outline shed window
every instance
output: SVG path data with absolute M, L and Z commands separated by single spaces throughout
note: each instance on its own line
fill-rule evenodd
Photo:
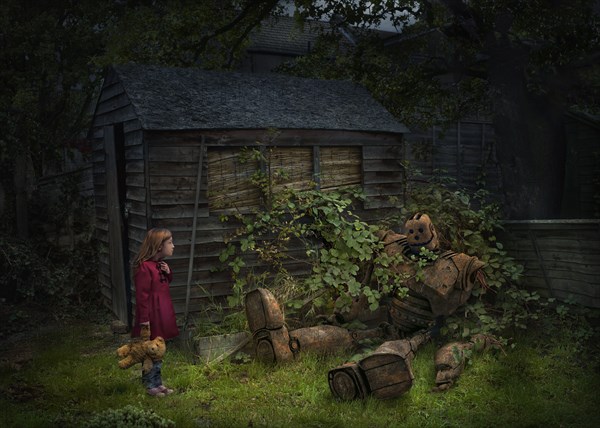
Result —
M 315 187 L 314 172 L 313 147 L 267 147 L 262 149 L 260 158 L 253 155 L 253 150 L 246 148 L 211 148 L 208 153 L 208 172 L 209 210 L 214 213 L 227 213 L 236 211 L 243 213 L 251 212 L 259 208 L 263 202 L 261 192 L 256 184 L 252 184 L 252 177 L 261 172 L 271 179 L 273 193 L 286 187 L 296 190 L 307 190 Z M 360 147 L 319 147 L 320 188 L 325 191 L 347 186 L 361 185 L 362 169 L 362 151 Z
M 362 157 L 361 147 L 320 147 L 320 188 L 323 190 L 331 190 L 346 186 L 361 185 Z
M 266 171 L 272 179 L 274 192 L 286 188 L 297 190 L 307 190 L 314 187 L 313 164 L 313 156 L 312 147 L 272 147 L 266 151 L 265 155 L 266 163 Z
M 214 148 L 208 150 L 208 182 L 209 210 L 213 212 L 222 213 L 238 211 L 243 212 L 248 212 L 260 206 L 260 190 L 251 183 L 251 179 L 260 167 L 259 161 L 248 156 L 243 156 L 241 148 L 223 149 Z

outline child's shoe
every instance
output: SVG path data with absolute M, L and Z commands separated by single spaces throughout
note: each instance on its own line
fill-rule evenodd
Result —
M 174 391 L 174 390 L 163 385 L 161 385 L 158 387 L 164 395 L 168 395 L 173 393 Z
M 160 386 L 159 387 L 149 388 L 147 389 L 147 393 L 151 396 L 161 397 L 166 395 L 164 391 L 162 390 Z

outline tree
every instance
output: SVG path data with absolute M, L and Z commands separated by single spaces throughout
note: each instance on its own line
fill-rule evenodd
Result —
M 8 207 L 15 208 L 12 212 L 7 209 L 3 226 L 8 231 L 14 228 L 20 237 L 26 238 L 28 234 L 28 200 L 26 184 L 43 174 L 44 165 L 61 155 L 61 149 L 79 137 L 87 122 L 86 112 L 97 84 L 93 79 L 98 70 L 89 61 L 102 50 L 102 34 L 101 29 L 110 13 L 110 2 L 83 1 L 75 2 L 64 0 L 32 4 L 15 0 L 2 1 L 1 10 L 1 42 L 0 61 L 4 64 L 0 73 L 3 84 L 0 90 L 0 125 L 3 131 L 0 137 L 0 185 L 6 190 Z
M 498 153 L 503 168 L 509 215 L 515 219 L 559 215 L 565 144 L 561 118 L 566 108 L 598 109 L 600 24 L 593 0 L 443 0 L 435 1 L 419 0 L 333 1 L 294 0 L 298 19 L 329 19 L 333 28 L 357 33 L 355 45 L 337 43 L 342 32 L 328 32 L 312 54 L 287 68 L 288 72 L 326 78 L 349 78 L 365 85 L 398 118 L 409 125 L 458 118 L 468 110 L 491 108 L 500 143 Z M 114 63 L 138 62 L 220 69 L 233 69 L 242 56 L 250 33 L 269 16 L 282 13 L 282 4 L 276 0 L 236 0 L 195 2 L 190 0 L 100 0 L 27 2 L 7 0 L 0 4 L 2 80 L 0 91 L 0 195 L 4 195 L 3 228 L 27 236 L 27 205 L 26 180 L 40 176 L 47 162 L 58 157 L 63 148 L 87 130 L 89 114 L 105 68 Z M 374 36 L 369 29 L 386 19 L 402 30 L 393 43 Z
M 247 44 L 250 32 L 261 25 L 262 21 L 270 15 L 279 14 L 282 10 L 278 0 L 233 0 L 221 1 L 166 0 L 162 1 L 132 2 L 119 19 L 114 21 L 108 30 L 108 38 L 106 54 L 97 61 L 105 65 L 124 63 L 128 61 L 185 67 L 200 67 L 204 69 L 230 69 L 236 66 Z
M 359 38 L 360 42 L 343 52 L 336 51 L 334 61 L 331 49 L 340 45 L 330 43 L 314 52 L 322 58 L 304 58 L 287 70 L 303 75 L 349 77 L 362 83 L 406 124 L 418 124 L 428 120 L 453 119 L 479 108 L 490 108 L 499 143 L 497 152 L 503 173 L 507 215 L 512 218 L 559 217 L 560 211 L 565 161 L 565 136 L 562 119 L 565 111 L 573 107 L 598 112 L 600 36 L 600 21 L 594 0 L 557 1 L 531 0 L 447 0 L 435 1 L 387 0 L 364 2 L 342 0 L 325 2 L 298 0 L 301 18 L 329 19 L 333 26 L 351 29 L 360 34 L 386 19 L 403 30 L 393 44 L 372 36 Z
M 0 125 L 3 131 L 0 138 L 0 216 L 5 233 L 27 238 L 31 182 L 42 176 L 47 165 L 63 156 L 64 149 L 86 134 L 96 94 L 99 90 L 106 67 L 130 61 L 178 66 L 194 66 L 220 69 L 233 67 L 243 51 L 249 32 L 270 14 L 280 11 L 277 0 L 180 1 L 176 0 L 132 1 L 101 0 L 24 2 L 17 0 L 6 0 L 1 3 L 0 61 L 3 65 L 0 74 L 3 84 L 0 90 Z

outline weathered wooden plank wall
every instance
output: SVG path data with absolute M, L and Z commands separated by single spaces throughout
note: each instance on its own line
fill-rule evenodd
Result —
M 230 273 L 218 258 L 225 245 L 225 238 L 233 233 L 237 225 L 231 222 L 225 223 L 220 220 L 221 215 L 232 211 L 210 201 L 232 199 L 231 194 L 219 200 L 219 192 L 229 193 L 227 181 L 239 179 L 233 176 L 246 172 L 236 159 L 244 147 L 254 147 L 269 151 L 272 175 L 283 169 L 283 178 L 291 181 L 290 185 L 297 187 L 307 183 L 318 172 L 325 188 L 334 188 L 344 184 L 365 184 L 373 197 L 386 198 L 390 196 L 401 197 L 402 170 L 398 157 L 403 153 L 398 147 L 400 141 L 387 138 L 378 139 L 372 135 L 360 133 L 344 133 L 345 141 L 334 132 L 282 131 L 271 150 L 261 142 L 268 141 L 264 131 L 249 131 L 209 132 L 210 131 L 144 132 L 144 140 L 147 145 L 147 185 L 150 196 L 149 221 L 152 227 L 167 227 L 173 232 L 176 248 L 174 256 L 170 258 L 170 264 L 176 273 L 172 286 L 172 297 L 176 312 L 183 314 L 188 293 L 187 275 L 190 255 L 195 192 L 201 141 L 206 141 L 207 151 L 203 160 L 198 216 L 190 290 L 189 312 L 194 313 L 202 310 L 213 300 L 221 301 L 232 292 Z M 306 273 L 309 266 L 300 261 L 287 264 L 286 268 L 293 273 Z M 248 269 L 258 272 L 265 268 L 252 258 L 246 258 Z M 302 259 L 305 250 L 298 245 L 291 245 L 290 254 Z M 366 141 L 383 141 L 387 146 L 362 146 Z M 236 202 L 255 207 L 257 203 L 234 197 Z M 343 183 L 332 172 L 342 172 Z M 368 173 L 361 178 L 366 164 Z M 128 188 L 137 183 L 130 179 Z M 375 212 L 369 206 L 366 211 Z M 374 207 L 381 207 L 381 202 Z
M 542 295 L 575 302 L 589 307 L 600 308 L 600 220 L 588 220 L 574 219 L 572 220 L 544 220 L 508 221 L 504 223 L 505 231 L 499 233 L 498 240 L 503 243 L 508 254 L 524 265 L 525 270 L 521 283 L 525 288 L 537 291 Z
M 95 210 L 96 237 L 99 244 L 99 272 L 98 277 L 99 285 L 104 304 L 111 309 L 114 305 L 113 298 L 115 294 L 111 279 L 111 267 L 109 250 L 111 246 L 109 230 L 107 178 L 104 132 L 104 127 L 114 125 L 122 126 L 123 149 L 125 162 L 125 178 L 127 185 L 127 190 L 125 204 L 129 236 L 129 251 L 135 253 L 147 226 L 146 221 L 146 194 L 144 180 L 144 152 L 141 125 L 132 108 L 121 84 L 110 74 L 105 80 L 104 87 L 97 105 L 97 109 L 90 132 L 93 148 L 91 160 L 93 172 Z M 125 275 L 131 274 L 127 266 Z
M 373 145 L 363 146 L 363 191 L 368 199 L 365 203 L 365 209 L 376 209 L 394 207 L 404 196 L 406 175 L 404 166 L 402 164 L 404 153 L 404 147 L 401 143 L 393 146 Z
M 410 168 L 420 171 L 422 179 L 426 180 L 432 177 L 447 177 L 455 180 L 454 188 L 462 188 L 472 192 L 482 187 L 490 191 L 495 199 L 502 200 L 501 190 L 501 174 L 495 151 L 496 140 L 491 121 L 482 118 L 473 117 L 444 127 L 434 126 L 425 130 L 414 130 L 405 137 L 407 147 L 405 159 L 409 162 Z
M 145 133 L 145 139 L 148 145 L 148 191 L 150 195 L 149 221 L 151 227 L 166 227 L 173 233 L 175 248 L 174 255 L 168 261 L 175 274 L 171 287 L 171 294 L 176 313 L 182 314 L 185 310 L 187 295 L 187 283 L 190 253 L 192 241 L 192 228 L 194 221 L 194 212 L 197 216 L 197 230 L 195 236 L 194 260 L 190 290 L 190 312 L 196 312 L 202 308 L 199 299 L 205 301 L 214 292 L 218 291 L 210 283 L 213 279 L 210 269 L 215 265 L 207 262 L 216 251 L 211 242 L 218 234 L 213 230 L 222 231 L 221 225 L 210 221 L 209 217 L 207 191 L 207 157 L 202 152 L 202 137 L 201 133 L 187 134 L 175 142 L 162 138 L 165 134 Z M 199 172 L 201 172 L 199 198 L 196 202 L 196 188 Z M 209 288 L 205 291 L 196 285 L 200 283 L 204 284 Z M 201 161 L 203 166 L 198 168 Z

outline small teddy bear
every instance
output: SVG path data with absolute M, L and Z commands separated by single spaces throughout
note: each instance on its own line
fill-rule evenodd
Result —
M 157 337 L 153 340 L 149 340 L 150 336 L 150 331 L 149 326 L 142 326 L 141 335 L 140 339 L 133 340 L 129 343 L 122 346 L 117 349 L 117 355 L 122 359 L 118 362 L 119 368 L 126 369 L 138 363 L 142 363 L 142 369 L 143 373 L 147 373 L 151 370 L 154 361 L 158 361 L 162 359 L 166 351 L 166 345 L 163 337 Z

